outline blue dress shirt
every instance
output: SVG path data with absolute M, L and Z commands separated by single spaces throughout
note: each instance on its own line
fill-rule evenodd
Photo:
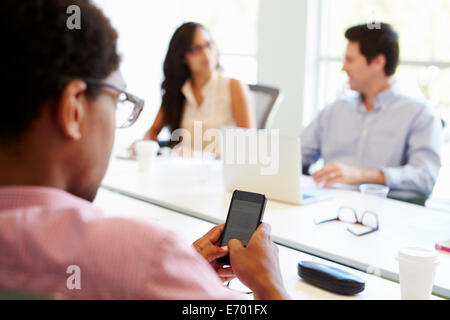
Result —
M 385 176 L 386 185 L 392 189 L 409 190 L 419 192 L 427 196 L 431 193 L 440 169 L 440 154 L 442 142 L 442 125 L 440 119 L 426 102 L 404 95 L 400 90 L 398 84 L 394 82 L 389 88 L 379 94 L 374 100 L 374 111 L 367 111 L 360 95 L 344 96 L 322 110 L 309 126 L 304 129 L 301 136 L 303 166 L 308 167 L 322 157 L 325 163 L 339 162 L 354 167 L 368 169 L 381 169 Z

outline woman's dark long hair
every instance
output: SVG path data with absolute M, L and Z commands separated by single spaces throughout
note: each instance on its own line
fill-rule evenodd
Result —
M 186 99 L 181 91 L 182 86 L 191 75 L 189 68 L 185 62 L 185 55 L 192 45 L 195 31 L 199 28 L 205 29 L 202 24 L 191 22 L 187 22 L 180 26 L 175 32 L 171 39 L 163 65 L 164 79 L 161 86 L 162 92 L 162 106 L 164 125 L 169 127 L 170 132 L 180 128 L 182 116 Z

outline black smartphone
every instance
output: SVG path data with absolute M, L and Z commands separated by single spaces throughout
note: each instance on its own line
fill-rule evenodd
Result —
M 221 246 L 226 246 L 231 239 L 238 239 L 243 242 L 246 247 L 251 237 L 261 223 L 266 204 L 266 199 L 265 195 L 243 191 L 235 190 L 232 197 L 223 233 L 219 242 Z M 227 256 L 217 259 L 218 262 L 229 265 L 230 263 L 228 254 Z

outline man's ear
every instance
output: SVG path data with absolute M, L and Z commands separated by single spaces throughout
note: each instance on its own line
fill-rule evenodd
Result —
M 384 72 L 384 71 L 386 64 L 386 57 L 382 54 L 378 54 L 371 62 L 370 64 L 376 67 L 376 69 Z
M 83 121 L 85 117 L 86 99 L 84 94 L 86 91 L 87 87 L 86 83 L 80 80 L 75 80 L 68 83 L 63 90 L 59 100 L 58 114 L 57 118 L 59 126 L 64 136 L 73 140 L 78 140 L 82 137 L 82 132 L 81 130 Z

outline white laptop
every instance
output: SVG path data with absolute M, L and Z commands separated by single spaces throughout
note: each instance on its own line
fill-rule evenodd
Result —
M 292 137 L 280 136 L 272 131 L 262 130 L 222 127 L 221 157 L 223 164 L 223 171 L 225 186 L 230 192 L 236 189 L 265 194 L 267 198 L 298 205 L 331 198 L 331 193 L 317 187 L 313 183 L 302 178 L 302 167 L 300 141 L 299 137 Z M 302 188 L 302 181 L 308 182 Z

